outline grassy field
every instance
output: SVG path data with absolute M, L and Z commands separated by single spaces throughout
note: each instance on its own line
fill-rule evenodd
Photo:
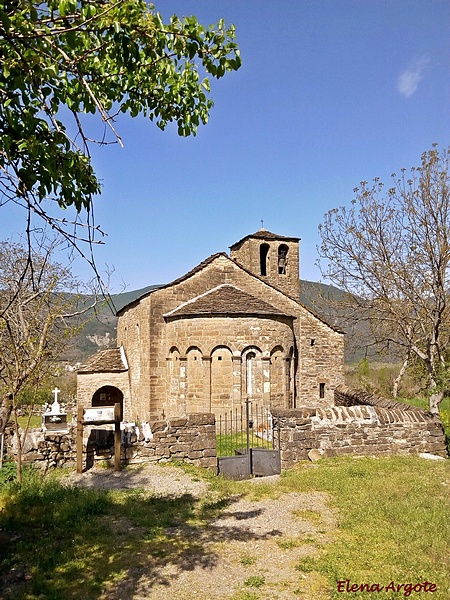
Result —
M 298 597 L 302 599 L 302 584 L 313 575 L 322 583 L 320 598 L 370 598 L 397 599 L 405 597 L 444 600 L 450 599 L 450 461 L 429 461 L 416 457 L 346 458 L 324 460 L 314 465 L 305 463 L 283 474 L 276 483 L 231 482 L 190 468 L 195 477 L 206 477 L 210 492 L 200 500 L 187 496 L 178 499 L 150 496 L 142 490 L 98 491 L 61 485 L 64 472 L 43 478 L 31 470 L 27 474 L 25 483 L 20 490 L 12 480 L 12 470 L 8 468 L 0 471 L 0 575 L 4 599 L 27 600 L 95 600 L 107 582 L 129 575 L 141 564 L 155 570 L 165 563 L 169 554 L 172 561 L 182 561 L 186 552 L 196 552 L 201 556 L 203 551 L 191 537 L 183 534 L 183 525 L 201 529 L 208 521 L 221 513 L 237 496 L 255 500 L 289 493 L 315 490 L 327 493 L 338 522 L 332 542 L 322 547 L 314 559 L 308 558 L 294 566 L 298 576 Z M 238 599 L 256 600 L 268 598 L 263 579 L 256 585 L 249 586 Z M 381 593 L 362 591 L 348 592 L 352 585 L 383 586 L 389 588 Z M 422 584 L 422 592 L 404 587 L 397 593 L 388 586 Z M 437 587 L 435 592 L 423 590 L 424 581 Z

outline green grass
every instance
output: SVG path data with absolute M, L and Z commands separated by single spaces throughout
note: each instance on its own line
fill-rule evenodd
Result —
M 412 398 L 407 397 L 403 398 L 404 397 L 397 397 L 396 401 L 415 406 L 428 410 L 429 406 L 428 399 L 421 397 L 410 397 Z M 446 397 L 440 404 L 440 411 L 446 411 L 450 410 L 450 398 Z
M 228 435 L 218 435 L 216 439 L 217 441 L 217 455 L 218 457 L 235 455 L 235 449 L 246 449 L 247 439 L 245 430 L 242 432 L 235 433 Z M 253 431 L 250 432 L 249 441 L 250 447 L 268 448 L 272 448 L 273 446 L 272 442 L 256 436 Z
M 264 586 L 265 582 L 265 577 L 260 575 L 256 575 L 258 576 L 252 576 L 247 579 L 244 583 L 245 586 L 257 588 Z
M 28 422 L 28 417 L 26 416 L 22 416 L 18 418 L 18 422 L 20 427 L 24 429 L 28 424 L 29 428 L 40 428 L 42 425 L 42 417 L 37 415 L 33 415 L 29 420 L 29 425 Z
M 29 428 L 40 428 L 42 425 L 42 415 L 32 415 L 29 424 Z M 18 419 L 19 426 L 23 429 L 27 427 L 28 421 L 28 416 L 20 416 Z M 72 422 L 72 415 L 68 413 L 67 418 L 67 422 L 70 423 Z
M 110 585 L 121 598 L 121 586 L 126 580 L 126 597 L 133 597 L 136 584 L 134 574 L 143 570 L 155 583 L 170 584 L 162 580 L 162 568 L 170 563 L 176 569 L 211 568 L 216 558 L 210 546 L 199 541 L 214 542 L 204 525 L 228 508 L 236 498 L 260 499 L 294 492 L 325 491 L 338 522 L 329 543 L 316 545 L 317 553 L 292 564 L 297 581 L 292 597 L 308 597 L 306 586 L 317 581 L 317 598 L 400 599 L 403 593 L 338 593 L 338 581 L 349 579 L 351 583 L 384 585 L 428 581 L 437 585 L 437 592 L 430 594 L 411 593 L 413 599 L 449 600 L 450 594 L 450 461 L 429 461 L 412 456 L 375 458 L 344 458 L 323 460 L 314 465 L 305 463 L 283 474 L 277 482 L 270 485 L 228 481 L 188 466 L 190 472 L 207 479 L 210 491 L 202 500 L 186 495 L 180 498 L 153 496 L 144 490 L 100 491 L 66 486 L 56 473 L 43 478 L 36 470 L 26 468 L 24 485 L 20 488 L 9 477 L 0 480 L 0 583 L 4 600 L 35 600 L 44 597 L 48 600 L 95 600 Z M 259 575 L 252 575 L 253 555 L 246 554 L 237 559 L 245 570 L 249 568 L 244 587 L 235 598 L 258 598 L 269 584 Z M 280 540 L 280 551 L 294 551 L 306 541 L 293 536 Z M 317 512 L 300 508 L 296 518 L 321 521 Z M 126 474 L 132 483 L 133 472 L 131 468 Z
M 441 600 L 450 598 L 450 468 L 449 461 L 434 462 L 414 457 L 374 458 L 332 460 L 322 461 L 319 468 L 311 469 L 300 468 L 287 473 L 282 478 L 285 491 L 320 490 L 328 493 L 337 512 L 339 525 L 337 535 L 333 543 L 328 545 L 317 559 L 307 558 L 296 567 L 304 573 L 315 571 L 327 577 L 330 585 L 331 598 L 339 598 L 343 596 L 337 589 L 337 581 L 348 579 L 352 582 L 388 585 L 392 580 L 398 584 L 428 580 L 438 586 L 432 597 Z M 372 598 L 374 594 L 370 592 L 346 593 L 344 597 Z M 399 598 L 398 594 L 391 595 L 383 593 L 383 598 Z

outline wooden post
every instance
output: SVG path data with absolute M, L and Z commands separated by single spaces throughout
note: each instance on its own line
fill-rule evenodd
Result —
M 121 416 L 121 407 L 120 403 L 115 403 L 114 410 L 114 471 L 121 471 L 121 432 L 120 428 Z
M 77 469 L 77 473 L 82 473 L 83 467 L 83 423 L 84 409 L 82 406 L 78 406 L 77 415 L 76 445 Z

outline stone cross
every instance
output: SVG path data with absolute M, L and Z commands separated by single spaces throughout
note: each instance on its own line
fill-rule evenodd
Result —
M 60 414 L 60 407 L 58 401 L 58 394 L 60 391 L 56 386 L 55 389 L 52 391 L 55 397 L 55 399 L 52 405 L 52 406 L 51 410 L 53 414 Z

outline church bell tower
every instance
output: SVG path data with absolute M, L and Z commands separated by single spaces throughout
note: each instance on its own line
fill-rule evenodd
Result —
M 281 290 L 288 295 L 298 300 L 300 296 L 300 288 L 299 271 L 300 267 L 299 246 L 300 238 L 277 235 L 263 228 L 258 231 L 245 237 L 230 247 L 230 255 L 233 260 L 249 271 Z

